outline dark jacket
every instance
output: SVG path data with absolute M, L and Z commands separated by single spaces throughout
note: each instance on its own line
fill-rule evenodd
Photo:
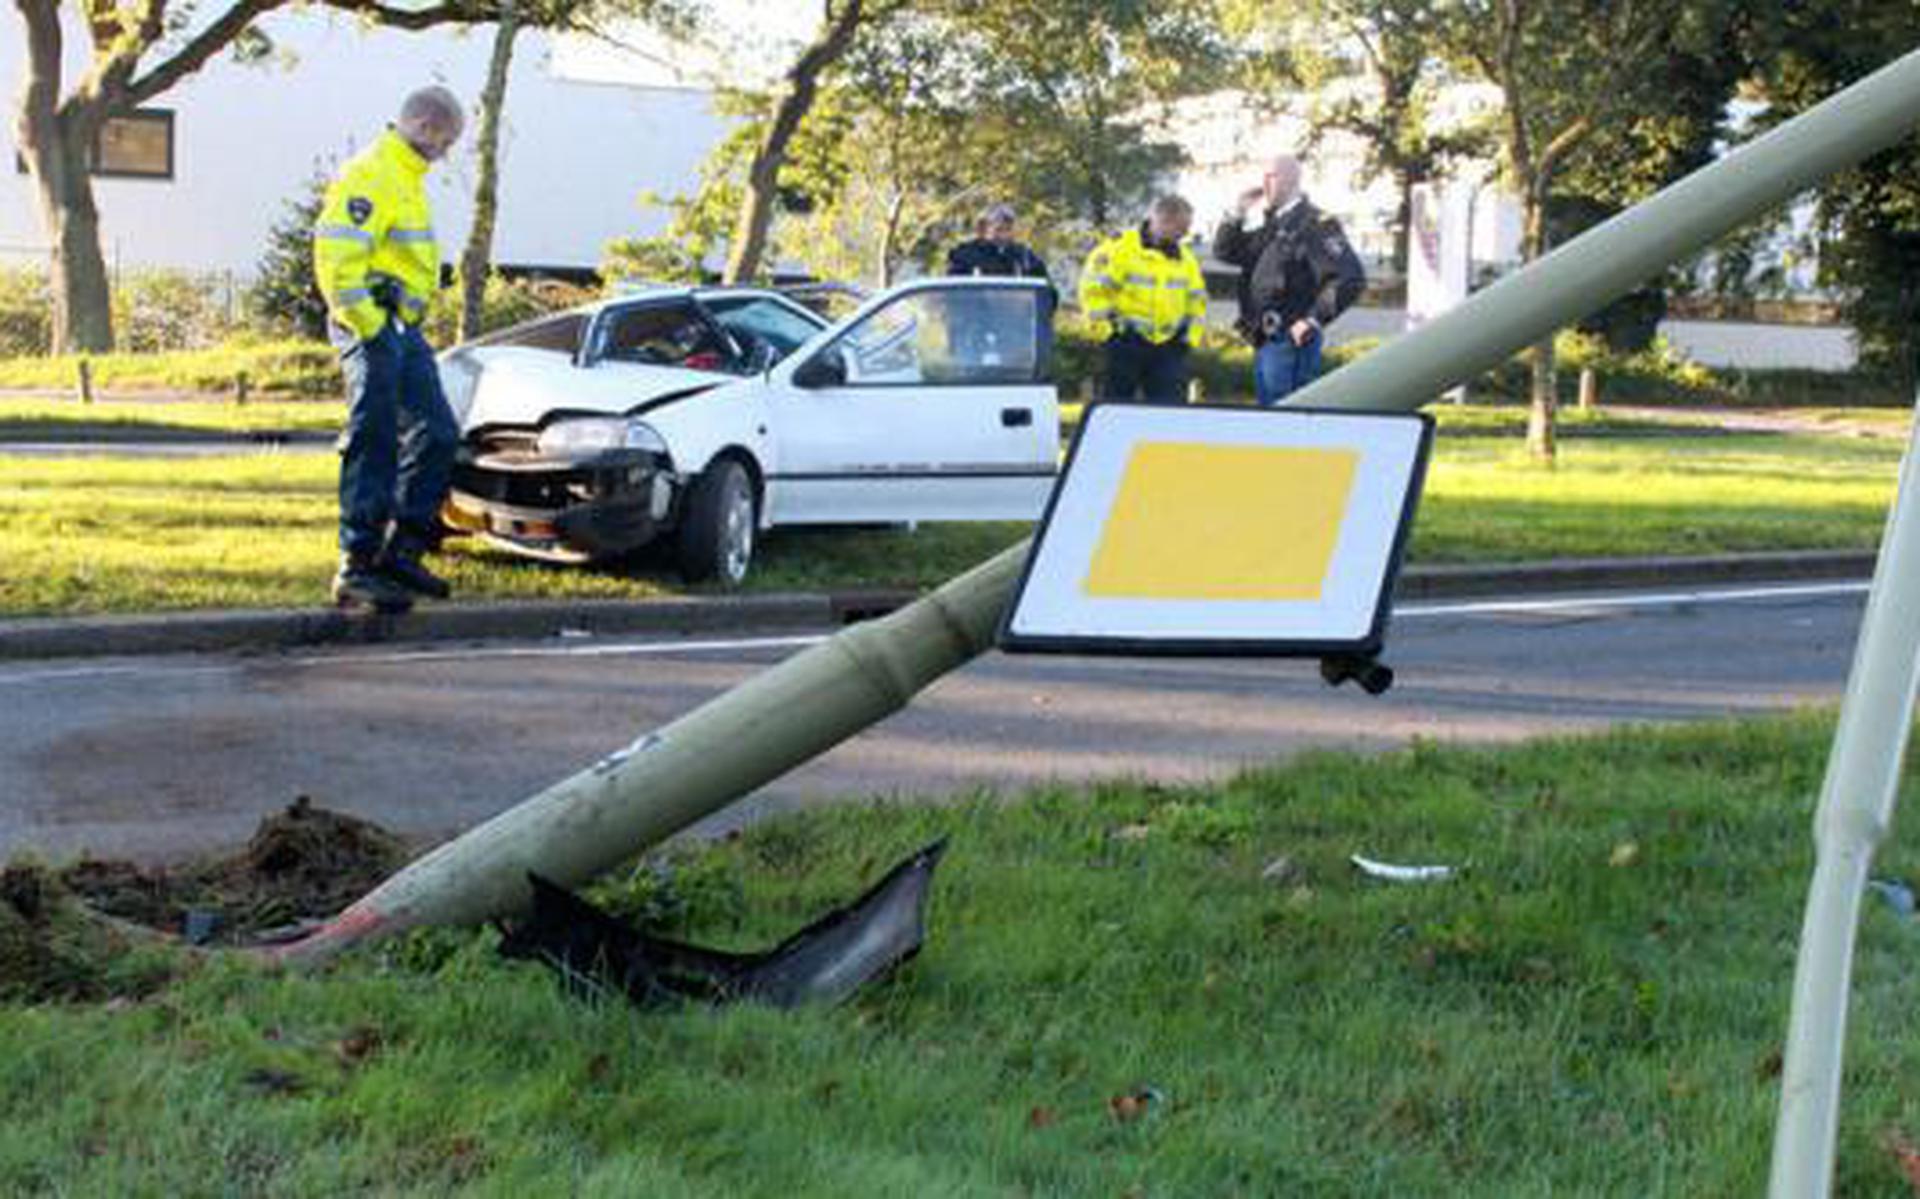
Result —
M 1304 199 L 1280 217 L 1270 211 L 1259 229 L 1243 230 L 1241 216 L 1230 214 L 1219 226 L 1212 245 L 1214 257 L 1242 268 L 1237 292 L 1240 312 L 1236 327 L 1256 346 L 1268 339 L 1269 331 L 1286 328 L 1302 318 L 1311 318 L 1324 328 L 1343 312 L 1360 296 L 1365 284 L 1364 270 L 1338 222 Z M 1264 326 L 1261 318 L 1275 314 Z
M 985 238 L 976 238 L 956 245 L 950 252 L 945 273 L 952 276 L 981 276 L 1049 279 L 1049 273 L 1043 260 L 1028 247 L 1018 242 L 999 242 Z

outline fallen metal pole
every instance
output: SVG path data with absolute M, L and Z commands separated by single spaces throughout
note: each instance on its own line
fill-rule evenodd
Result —
M 1776 1199 L 1822 1199 L 1831 1190 L 1850 978 L 1860 905 L 1873 856 L 1890 827 L 1920 679 L 1920 420 L 1915 421 L 1883 539 L 1814 822 L 1816 863 L 1803 920 L 1774 1149 L 1770 1193 Z
M 549 789 L 414 863 L 310 937 L 279 952 L 289 962 L 316 962 L 366 938 L 428 923 L 468 923 L 519 910 L 528 900 L 527 869 L 571 886 L 649 847 L 899 709 L 920 688 L 989 648 L 1025 552 L 1024 543 L 1003 553 L 882 621 L 854 628 L 769 670 L 615 755 Z M 1301 390 L 1298 405 L 1365 410 L 1411 410 L 1539 340 L 1716 238 L 1896 139 L 1920 117 L 1920 54 L 1910 54 L 1816 107 L 1472 297 L 1457 309 Z

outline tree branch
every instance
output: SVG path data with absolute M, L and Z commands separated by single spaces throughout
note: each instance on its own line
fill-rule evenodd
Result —
M 499 12 L 497 5 L 479 0 L 446 0 L 427 9 L 413 10 L 392 8 L 378 0 L 322 0 L 324 6 L 368 17 L 379 24 L 400 29 L 417 30 L 453 23 L 482 23 L 497 19 Z
M 135 106 L 163 92 L 199 68 L 214 55 L 227 47 L 258 16 L 280 5 L 285 0 L 240 0 L 226 13 L 198 33 L 170 57 L 149 71 L 127 82 L 115 105 Z
M 167 0 L 148 0 L 140 8 L 137 22 L 130 27 L 115 13 L 110 21 L 89 21 L 87 27 L 94 49 L 92 69 L 75 90 L 74 105 L 97 104 L 108 107 L 122 94 L 142 55 L 164 37 Z M 114 32 L 110 41 L 103 41 L 103 32 L 110 27 Z
M 1534 168 L 1541 181 L 1549 178 L 1561 157 L 1572 151 L 1591 131 L 1594 126 L 1590 117 L 1582 116 L 1558 133 L 1539 154 Z

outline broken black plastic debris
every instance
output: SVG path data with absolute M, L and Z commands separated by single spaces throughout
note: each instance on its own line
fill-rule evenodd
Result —
M 899 863 L 855 901 L 824 916 L 768 951 L 752 954 L 733 954 L 651 936 L 626 924 L 552 882 L 529 872 L 534 897 L 531 915 L 518 922 L 502 922 L 499 951 L 504 957 L 544 961 L 571 987 L 586 994 L 620 993 L 641 1006 L 660 1006 L 688 1000 L 716 1003 L 750 1000 L 784 1008 L 812 1002 L 835 1004 L 917 953 L 924 939 L 924 912 L 933 872 L 946 848 L 944 837 Z

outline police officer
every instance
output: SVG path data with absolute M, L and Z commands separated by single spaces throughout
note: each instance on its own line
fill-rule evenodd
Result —
M 440 385 L 434 358 L 419 328 L 440 282 L 441 264 L 423 182 L 429 166 L 445 155 L 464 129 L 463 110 L 453 93 L 436 85 L 407 95 L 397 119 L 370 147 L 349 160 L 329 187 L 313 232 L 316 278 L 328 306 L 330 334 L 341 353 L 349 407 L 341 441 L 339 569 L 332 586 L 335 601 L 402 611 L 416 594 L 445 599 L 450 587 L 421 563 L 420 555 L 434 544 L 440 507 L 446 495 L 459 430 Z
M 946 273 L 952 276 L 984 276 L 1049 279 L 1046 264 L 1031 248 L 1015 239 L 1016 212 L 1010 205 L 1000 203 L 990 207 L 980 219 L 977 237 L 955 245 L 947 256 Z
M 1300 190 L 1301 164 L 1289 154 L 1273 158 L 1259 187 L 1245 191 L 1217 230 L 1212 247 L 1215 257 L 1240 267 L 1238 328 L 1255 348 L 1255 387 L 1258 403 L 1268 407 L 1314 378 L 1320 368 L 1324 328 L 1349 307 L 1364 289 L 1364 271 L 1337 220 L 1312 205 Z
M 1192 220 L 1192 206 L 1178 195 L 1164 195 L 1155 200 L 1145 222 L 1099 244 L 1087 258 L 1079 284 L 1080 305 L 1097 338 L 1105 340 L 1104 399 L 1182 403 L 1188 376 L 1188 349 L 1197 342 L 1205 314 L 1206 294 L 1198 259 L 1184 241 Z

